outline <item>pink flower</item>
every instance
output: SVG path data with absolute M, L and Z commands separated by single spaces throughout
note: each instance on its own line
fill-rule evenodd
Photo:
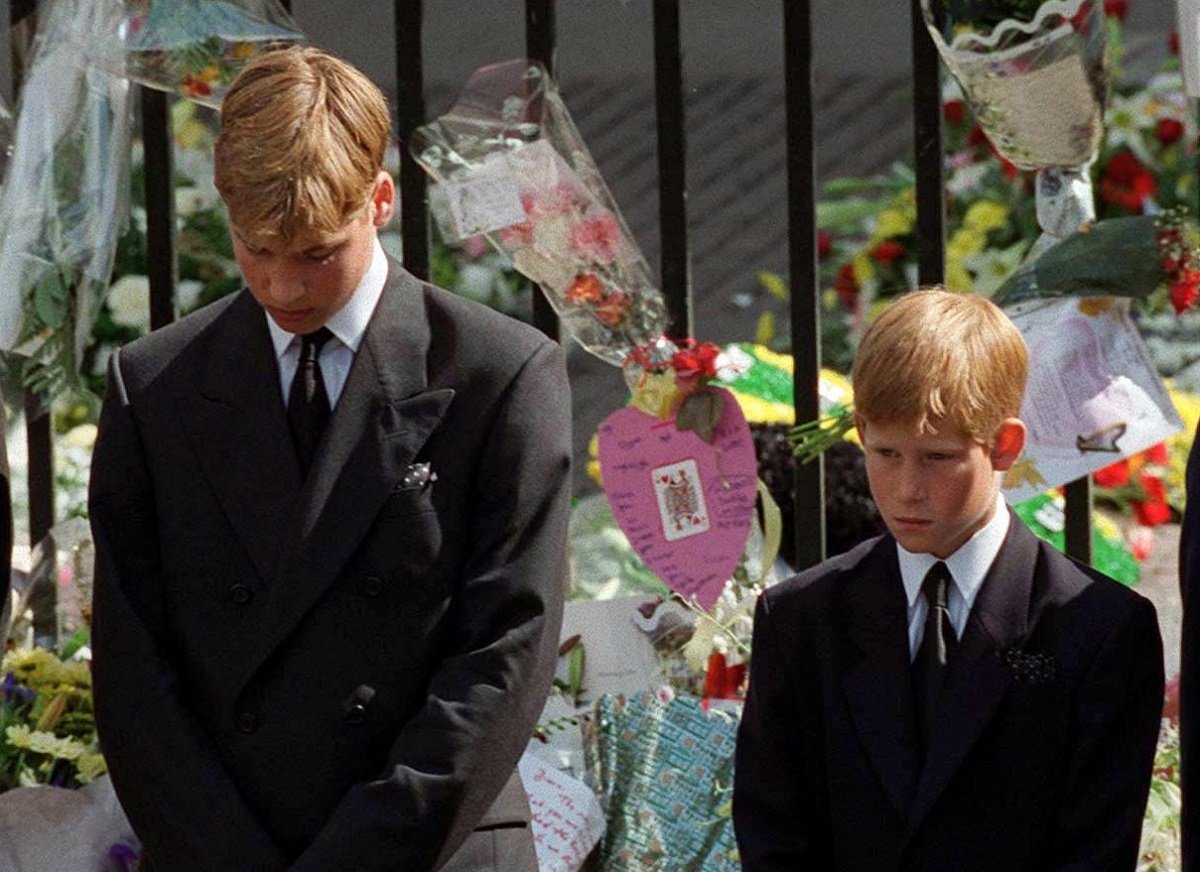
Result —
M 582 220 L 574 224 L 570 230 L 570 245 L 578 255 L 590 262 L 600 264 L 608 264 L 614 260 L 620 250 L 620 226 L 612 214 L 607 212 L 599 216 Z
M 487 253 L 489 246 L 486 239 L 481 235 L 474 235 L 465 240 L 462 247 L 463 254 L 468 258 L 473 260 L 477 259 Z

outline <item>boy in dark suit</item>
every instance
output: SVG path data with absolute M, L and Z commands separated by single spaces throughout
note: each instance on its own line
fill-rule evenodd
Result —
M 907 294 L 882 314 L 863 337 L 853 371 L 857 430 L 864 447 L 871 490 L 889 532 L 764 592 L 756 612 L 750 684 L 737 747 L 733 818 L 745 870 L 927 870 L 931 871 L 1134 870 L 1163 698 L 1163 655 L 1154 609 L 1148 601 L 1086 566 L 1076 564 L 1033 536 L 1001 501 L 1000 477 L 1020 456 L 1026 433 L 1019 414 L 1026 379 L 1027 352 L 1020 334 L 1000 310 L 982 298 L 931 290 Z
M 118 796 L 155 870 L 219 872 L 536 869 L 526 798 L 516 768 L 550 688 L 561 616 L 569 490 L 570 406 L 561 350 L 537 331 L 419 281 L 385 256 L 376 235 L 392 216 L 396 191 L 381 162 L 391 133 L 387 104 L 380 91 L 355 68 L 313 48 L 268 53 L 246 67 L 223 101 L 215 180 L 229 211 L 236 255 L 248 288 L 114 353 L 95 454 L 90 503 L 97 558 L 93 637 L 96 721 Z

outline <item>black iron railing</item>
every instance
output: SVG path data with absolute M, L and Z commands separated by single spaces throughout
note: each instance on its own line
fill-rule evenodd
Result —
M 784 30 L 786 127 L 791 317 L 796 420 L 813 420 L 819 416 L 820 304 L 816 242 L 816 171 L 814 131 L 812 12 L 807 0 L 781 0 L 781 13 Z M 669 313 L 669 336 L 680 338 L 693 334 L 687 220 L 686 153 L 680 33 L 680 0 L 655 0 L 653 8 L 660 200 L 661 276 Z M 412 130 L 426 122 L 422 44 L 438 35 L 424 32 L 421 0 L 396 0 L 394 8 L 397 81 L 396 107 L 401 154 L 401 224 L 405 265 L 422 278 L 430 274 L 430 252 L 425 175 L 407 153 Z M 941 130 L 940 63 L 921 19 L 918 0 L 911 0 L 913 25 L 915 152 L 917 178 L 919 279 L 924 285 L 941 281 L 944 267 L 944 198 Z M 142 93 L 141 108 L 146 167 L 147 254 L 152 327 L 162 326 L 174 319 L 176 278 L 174 202 L 169 97 L 149 90 Z M 24 402 L 29 453 L 29 527 L 32 544 L 46 536 L 55 519 L 50 420 L 39 397 L 29 395 Z M 823 465 L 819 462 L 795 468 L 795 551 L 800 568 L 824 558 Z M 526 48 L 529 56 L 554 70 L 556 37 L 554 0 L 525 0 Z M 1090 490 L 1085 479 L 1067 487 L 1067 551 L 1086 560 L 1090 555 Z M 6 480 L 0 482 L 0 558 L 6 559 L 10 548 L 3 531 L 12 527 Z M 559 332 L 553 312 L 540 293 L 534 293 L 535 324 L 552 336 Z M 34 0 L 10 0 L 11 22 L 24 21 L 34 13 Z M 14 83 L 19 88 L 22 52 L 14 50 Z

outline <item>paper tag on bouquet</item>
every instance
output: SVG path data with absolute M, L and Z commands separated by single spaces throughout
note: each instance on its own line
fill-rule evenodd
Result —
M 749 536 L 757 489 L 757 463 L 752 440 L 739 404 L 727 390 L 714 388 L 724 405 L 710 444 L 691 430 L 678 430 L 673 419 L 663 420 L 630 406 L 613 412 L 599 427 L 599 458 L 605 491 L 619 525 L 645 564 L 674 590 L 685 597 L 694 597 L 703 609 L 711 608 L 738 564 Z
M 1020 416 L 1028 428 L 1025 452 L 1004 478 L 1003 489 L 1007 502 L 1017 504 L 1048 489 L 1083 477 L 1116 461 L 1150 448 L 1184 427 L 1129 315 L 1128 301 L 1111 298 L 1068 298 L 1018 304 L 1006 310 L 1024 337 L 1030 353 L 1028 385 Z
M 433 186 L 431 196 L 435 195 L 441 208 L 435 208 L 434 214 L 443 218 L 443 232 L 448 238 L 459 240 L 478 234 L 486 234 L 523 223 L 527 217 L 522 203 L 518 169 L 506 152 L 488 156 L 480 166 L 449 181 Z

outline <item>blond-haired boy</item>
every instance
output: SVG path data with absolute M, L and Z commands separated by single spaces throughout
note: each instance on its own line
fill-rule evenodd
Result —
M 118 797 L 144 846 L 146 867 L 164 871 L 536 869 L 527 802 L 516 768 L 545 700 L 558 645 L 570 479 L 570 405 L 561 350 L 538 332 L 417 280 L 384 254 L 376 236 L 394 212 L 395 187 L 382 163 L 389 136 L 388 105 L 376 86 L 350 65 L 314 48 L 293 48 L 252 61 L 226 96 L 216 154 L 216 183 L 229 210 L 234 249 L 248 288 L 114 353 L 95 455 L 90 504 L 97 555 L 94 631 L 96 719 Z
M 932 289 L 906 295 L 882 313 L 864 337 L 853 369 L 857 427 L 864 448 L 870 488 L 889 532 L 766 591 L 757 607 L 749 693 L 738 737 L 733 818 L 745 870 L 778 870 L 1133 870 L 1162 704 L 1163 654 L 1152 604 L 1090 568 L 1076 564 L 1033 536 L 1003 504 L 999 479 L 1020 457 L 1026 429 L 1018 417 L 1025 385 L 1027 353 L 1020 333 L 997 307 L 983 299 Z

